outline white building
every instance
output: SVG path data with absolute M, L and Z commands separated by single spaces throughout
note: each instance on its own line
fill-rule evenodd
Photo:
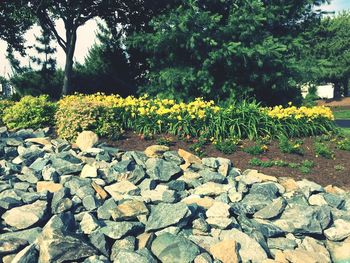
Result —
M 333 98 L 334 90 L 334 88 L 333 84 L 329 83 L 328 84 L 316 86 L 316 95 L 322 99 L 329 99 Z M 310 84 L 306 84 L 301 87 L 302 95 L 305 98 L 308 93 L 309 85 Z

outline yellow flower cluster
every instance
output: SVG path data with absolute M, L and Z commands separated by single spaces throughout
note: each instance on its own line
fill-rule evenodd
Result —
M 276 107 L 266 109 L 268 115 L 273 118 L 280 119 L 294 118 L 297 119 L 305 119 L 309 121 L 319 118 L 324 118 L 330 120 L 334 120 L 334 116 L 330 108 L 322 106 L 306 107 L 303 106 L 298 108 L 299 107 L 292 106 L 285 108 L 281 106 L 274 106 Z
M 118 95 L 106 95 L 99 93 L 96 94 L 88 95 L 77 94 L 64 97 L 59 103 L 60 107 L 64 107 L 83 100 L 84 104 L 104 107 L 123 108 L 126 112 L 130 112 L 132 117 L 139 116 L 154 116 L 172 118 L 176 119 L 180 121 L 186 116 L 190 116 L 191 119 L 202 119 L 206 117 L 208 112 L 217 112 L 221 109 L 215 105 L 214 101 L 204 101 L 203 98 L 198 98 L 194 101 L 189 103 L 176 103 L 175 100 L 167 99 L 157 99 L 159 98 L 152 99 L 145 95 L 141 97 L 137 98 L 133 96 L 130 96 L 123 98 Z

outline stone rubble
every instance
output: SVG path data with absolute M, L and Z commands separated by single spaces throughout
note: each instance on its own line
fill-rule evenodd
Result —
M 11 132 L 1 127 L 0 142 L 0 257 L 3 262 L 39 262 L 130 263 L 162 262 L 166 263 L 189 262 L 199 263 L 272 262 L 350 262 L 350 193 L 334 186 L 323 187 L 308 180 L 295 181 L 291 178 L 278 178 L 260 173 L 255 170 L 239 171 L 228 159 L 211 157 L 202 159 L 184 150 L 172 151 L 166 146 L 154 145 L 142 151 L 123 151 L 98 142 L 98 136 L 92 132 L 86 131 L 80 134 L 75 146 L 61 139 L 50 139 L 49 129 L 33 130 L 29 129 Z

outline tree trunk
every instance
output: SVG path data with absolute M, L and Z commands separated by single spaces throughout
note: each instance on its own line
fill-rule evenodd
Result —
M 73 89 L 72 88 L 72 84 L 73 64 L 73 60 L 76 42 L 76 29 L 72 28 L 70 30 L 66 28 L 66 36 L 67 40 L 66 51 L 66 58 L 64 72 L 64 79 L 62 91 L 62 95 L 67 95 L 71 93 Z
M 343 82 L 343 93 L 344 97 L 348 97 L 349 95 L 349 79 L 347 78 L 345 78 Z
M 339 82 L 335 82 L 334 85 L 334 89 L 333 98 L 335 99 L 339 99 L 341 96 L 341 84 Z

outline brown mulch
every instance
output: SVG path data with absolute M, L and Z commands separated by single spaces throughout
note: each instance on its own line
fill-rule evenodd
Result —
M 344 98 L 336 99 L 318 100 L 317 101 L 317 105 L 323 106 L 322 105 L 330 107 L 337 107 L 346 108 L 350 108 L 350 97 L 346 97 Z
M 213 145 L 206 145 L 204 151 L 206 156 L 217 157 L 222 157 L 230 159 L 233 163 L 235 167 L 240 168 L 242 171 L 246 169 L 256 169 L 266 174 L 278 177 L 292 177 L 298 180 L 305 178 L 313 181 L 325 186 L 330 184 L 338 186 L 344 189 L 350 189 L 350 152 L 336 149 L 334 142 L 327 142 L 335 153 L 335 159 L 332 160 L 321 157 L 315 157 L 315 152 L 313 148 L 314 138 L 304 138 L 303 147 L 305 151 L 305 155 L 287 154 L 283 153 L 279 150 L 277 141 L 268 145 L 269 149 L 266 153 L 256 156 L 251 155 L 241 150 L 229 155 L 224 154 L 216 149 Z M 309 174 L 302 174 L 297 168 L 279 167 L 270 167 L 268 168 L 254 167 L 248 164 L 250 160 L 255 157 L 262 158 L 267 158 L 273 160 L 283 160 L 283 161 L 299 163 L 306 159 L 314 162 L 315 166 Z M 103 140 L 108 144 L 116 147 L 122 150 L 136 150 L 143 151 L 147 147 L 151 145 L 157 144 L 157 138 L 164 137 L 164 135 L 157 135 L 151 140 L 142 139 L 135 133 L 127 132 L 123 139 L 117 141 Z M 176 150 L 180 148 L 190 151 L 189 147 L 194 143 L 192 142 L 187 142 L 171 137 L 174 143 L 170 147 L 171 150 Z M 245 139 L 241 147 L 253 145 L 255 143 Z M 334 168 L 339 165 L 345 168 L 339 171 Z

